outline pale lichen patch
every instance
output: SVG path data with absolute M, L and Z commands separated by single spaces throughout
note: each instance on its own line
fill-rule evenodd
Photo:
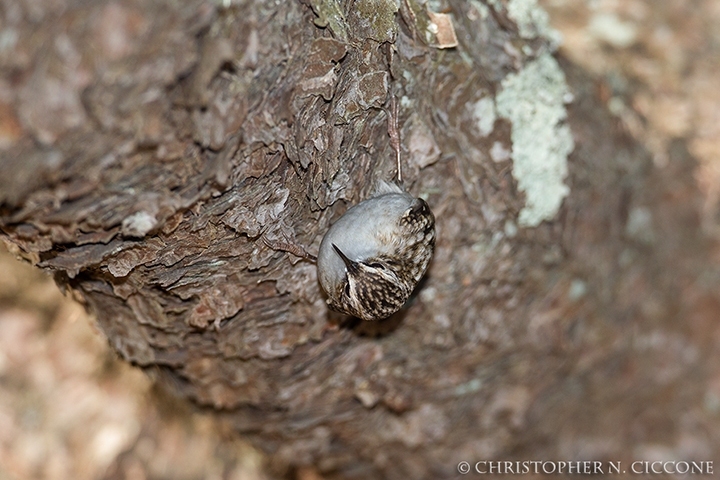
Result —
M 630 46 L 637 40 L 638 34 L 636 26 L 633 23 L 621 21 L 615 14 L 609 13 L 595 14 L 591 19 L 588 28 L 589 32 L 596 38 L 601 41 L 605 42 L 614 47 L 621 48 L 626 48 Z
M 531 40 L 538 38 L 543 38 L 548 40 L 550 51 L 555 51 L 562 41 L 562 35 L 556 30 L 551 27 L 548 13 L 537 4 L 537 0 L 509 0 L 506 4 L 498 0 L 487 0 L 487 5 L 496 11 L 500 12 L 506 9 L 507 15 L 517 25 L 520 38 Z M 478 13 L 482 15 L 483 9 L 476 6 Z M 472 3 L 476 5 L 477 1 Z
M 509 75 L 502 81 L 502 91 L 496 96 L 496 105 L 498 114 L 512 123 L 512 148 L 513 174 L 521 191 L 525 192 L 526 204 L 520 213 L 518 221 L 521 226 L 533 227 L 555 216 L 563 199 L 569 192 L 569 187 L 563 183 L 567 173 L 567 156 L 575 147 L 570 129 L 564 122 L 567 116 L 564 101 L 568 92 L 565 76 L 554 58 L 546 52 L 517 73 Z
M 493 99 L 490 97 L 484 97 L 471 105 L 471 112 L 479 132 L 482 137 L 486 137 L 493 131 L 496 118 L 495 105 Z
M 562 36 L 558 31 L 550 27 L 549 16 L 546 11 L 537 5 L 537 0 L 510 0 L 507 5 L 508 16 L 517 24 L 520 36 L 526 39 L 531 39 L 539 37 L 543 37 L 550 41 L 553 50 L 562 42 Z
M 137 238 L 142 238 L 157 225 L 157 220 L 154 214 L 146 211 L 139 211 L 125 218 L 122 222 L 122 231 L 125 236 Z

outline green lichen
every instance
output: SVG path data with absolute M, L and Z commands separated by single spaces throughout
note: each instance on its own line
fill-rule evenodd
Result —
M 314 23 L 320 27 L 328 27 L 336 38 L 344 42 L 348 42 L 348 29 L 347 22 L 339 3 L 337 0 L 311 0 L 311 5 L 313 10 L 317 16 Z
M 366 32 L 368 37 L 380 42 L 393 42 L 397 33 L 397 24 L 395 20 L 395 15 L 398 10 L 398 4 L 393 0 L 360 0 L 353 5 L 356 10 L 359 21 L 363 24 L 359 26 Z
M 563 182 L 567 174 L 567 155 L 575 148 L 571 132 L 565 121 L 567 114 L 564 104 L 569 94 L 564 74 L 551 54 L 545 53 L 516 73 L 507 76 L 502 82 L 502 90 L 496 97 L 497 113 L 512 123 L 513 175 L 516 179 L 520 190 L 526 193 L 526 205 L 519 214 L 519 225 L 533 227 L 555 216 L 563 199 L 569 192 L 569 188 Z

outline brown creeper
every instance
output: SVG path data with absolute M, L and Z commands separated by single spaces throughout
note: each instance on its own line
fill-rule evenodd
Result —
M 415 198 L 394 184 L 381 182 L 375 195 L 351 208 L 336 222 L 331 226 L 321 242 L 317 259 L 319 282 L 329 298 L 327 302 L 332 309 L 370 321 L 384 319 L 396 312 L 405 304 L 413 290 L 428 268 L 434 250 L 435 236 L 435 219 L 428 205 L 423 199 Z

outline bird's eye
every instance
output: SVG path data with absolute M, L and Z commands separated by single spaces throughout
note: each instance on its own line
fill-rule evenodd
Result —
M 344 291 L 345 295 L 349 297 L 350 295 L 350 293 L 349 282 L 346 282 L 344 289 Z
M 386 267 L 383 264 L 375 262 L 376 263 L 371 263 L 367 266 L 378 269 L 385 270 Z

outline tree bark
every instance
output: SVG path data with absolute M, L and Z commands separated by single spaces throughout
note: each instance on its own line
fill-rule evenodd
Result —
M 444 13 L 416 0 L 315 0 L 280 2 L 245 1 L 225 7 L 207 2 L 116 2 L 6 5 L 4 23 L 20 38 L 2 57 L 2 177 L 0 181 L 0 233 L 15 252 L 49 272 L 92 310 L 114 350 L 187 398 L 214 409 L 285 468 L 311 464 L 328 478 L 454 478 L 459 461 L 501 460 L 640 461 L 658 452 L 685 459 L 707 460 L 718 448 L 718 417 L 707 405 L 711 378 L 718 378 L 718 268 L 706 259 L 710 247 L 699 231 L 697 190 L 692 176 L 693 161 L 680 141 L 674 144 L 666 170 L 655 170 L 646 152 L 605 109 L 602 88 L 575 67 L 552 56 L 555 41 L 534 1 L 443 2 Z M 378 181 L 395 179 L 395 165 L 386 112 L 393 96 L 398 101 L 404 187 L 427 199 L 437 218 L 437 251 L 425 281 L 403 311 L 380 324 L 349 320 L 327 310 L 313 264 L 272 248 L 264 242 L 291 242 L 315 253 L 325 231 L 347 208 L 370 195 Z M 534 176 L 522 170 L 536 160 L 553 167 Z

